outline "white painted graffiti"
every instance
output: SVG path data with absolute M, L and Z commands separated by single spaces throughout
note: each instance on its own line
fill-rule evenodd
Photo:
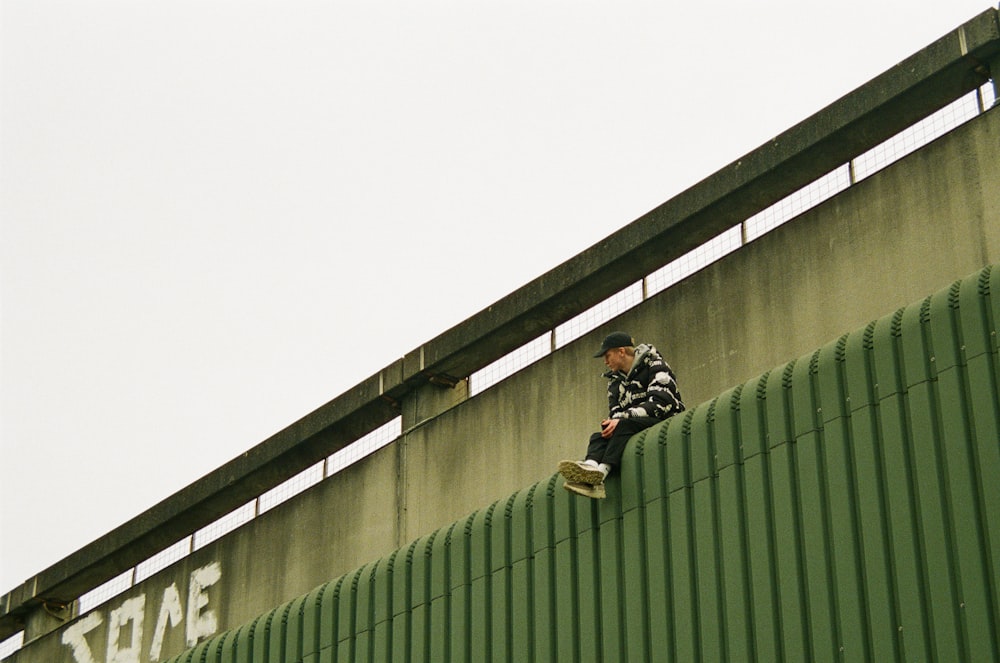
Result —
M 187 609 L 185 614 L 177 584 L 173 583 L 164 590 L 160 603 L 147 660 L 151 662 L 159 661 L 167 628 L 176 628 L 184 623 L 186 645 L 191 647 L 217 631 L 218 623 L 215 611 L 209 608 L 209 597 L 206 590 L 221 579 L 221 567 L 217 561 L 192 571 L 189 579 L 187 595 Z M 142 649 L 146 603 L 146 594 L 125 600 L 108 613 L 105 663 L 142 663 Z M 105 622 L 102 613 L 96 610 L 66 628 L 62 635 L 62 643 L 70 648 L 76 663 L 97 663 L 90 645 L 98 635 L 94 632 Z

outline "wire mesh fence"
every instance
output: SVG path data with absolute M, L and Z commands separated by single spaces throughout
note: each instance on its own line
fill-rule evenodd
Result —
M 79 598 L 79 610 L 80 614 L 88 612 L 132 587 L 135 579 L 134 575 L 135 569 L 131 568 L 100 585 Z
M 854 181 L 860 181 L 908 155 L 963 123 L 977 116 L 981 111 L 981 100 L 985 87 L 991 90 L 993 86 L 984 86 L 980 90 L 969 93 L 868 151 L 853 159 Z
M 360 438 L 355 442 L 328 457 L 326 464 L 326 476 L 329 477 L 387 445 L 396 439 L 401 435 L 402 417 L 397 417 L 389 422 Z
M 996 90 L 990 83 L 966 95 L 879 145 L 844 164 L 681 257 L 654 271 L 646 277 L 469 376 L 470 395 L 480 393 L 573 341 L 609 322 L 626 311 L 767 233 L 916 150 L 996 105 Z M 184 557 L 233 531 L 256 517 L 391 443 L 401 435 L 402 419 L 398 417 L 391 421 L 207 526 L 81 596 L 78 601 L 80 614 L 89 611 Z M 23 632 L 0 643 L 0 658 L 8 656 L 22 647 Z
M 325 461 L 321 461 L 264 493 L 258 499 L 258 515 L 284 502 L 323 480 L 325 476 Z
M 644 301 L 643 283 L 639 281 L 631 285 L 564 323 L 556 327 L 554 347 L 558 348 L 566 346 L 571 342 L 596 329 L 601 325 Z
M 23 644 L 24 632 L 20 631 L 0 643 L 0 659 L 7 658 L 22 648 Z
M 650 297 L 663 291 L 736 250 L 742 245 L 740 228 L 736 226 L 728 230 L 648 275 L 646 279 L 646 298 Z
M 545 334 L 477 371 L 469 377 L 469 388 L 470 396 L 478 394 L 545 356 L 551 351 L 551 334 Z
M 806 211 L 815 207 L 838 193 L 847 189 L 851 184 L 851 169 L 848 163 L 838 168 L 749 218 L 743 224 L 743 243 L 748 243 L 760 237 Z
M 198 550 L 249 522 L 257 515 L 257 500 L 254 499 L 194 533 L 193 549 Z
M 135 567 L 135 583 L 140 582 L 187 556 L 193 549 L 193 535 L 189 535 L 171 546 L 142 562 Z

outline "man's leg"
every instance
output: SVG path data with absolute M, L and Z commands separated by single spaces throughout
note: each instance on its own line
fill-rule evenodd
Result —
M 600 433 L 593 433 L 589 439 L 586 461 L 563 460 L 558 465 L 558 472 L 570 483 L 594 486 L 602 484 L 606 473 L 599 465 L 598 459 L 603 456 L 604 450 L 608 444 L 608 440 L 604 439 Z
M 587 454 L 585 461 L 560 461 L 559 472 L 568 481 L 564 486 L 567 490 L 590 497 L 604 498 L 604 478 L 615 468 L 619 467 L 624 449 L 631 436 L 661 421 L 650 417 L 623 419 L 617 424 L 613 435 L 606 439 L 599 433 L 595 433 L 590 437 Z
M 614 469 L 620 467 L 622 455 L 629 439 L 635 434 L 661 421 L 662 420 L 650 417 L 636 417 L 638 418 L 623 419 L 619 421 L 612 436 L 606 442 L 605 448 L 599 462 L 609 465 Z M 588 458 L 592 457 L 588 449 Z
M 610 440 L 604 438 L 600 432 L 591 434 L 588 444 L 587 452 L 585 458 L 587 460 L 593 460 L 597 463 L 602 463 Z

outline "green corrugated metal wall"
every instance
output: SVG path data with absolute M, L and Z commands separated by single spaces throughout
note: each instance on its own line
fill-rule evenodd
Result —
M 202 643 L 171 661 L 221 663 L 329 663 L 348 661 L 1000 661 L 1000 412 L 997 323 L 1000 318 L 1000 269 L 986 269 L 929 298 L 730 391 L 634 438 L 619 479 L 609 481 L 608 500 L 590 501 L 562 491 L 559 477 L 539 483 L 264 615 L 253 622 Z

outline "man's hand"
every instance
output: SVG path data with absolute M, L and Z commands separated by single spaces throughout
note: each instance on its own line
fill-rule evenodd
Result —
M 602 429 L 601 436 L 606 439 L 611 437 L 618 423 L 619 419 L 609 419 L 602 420 L 601 425 Z

